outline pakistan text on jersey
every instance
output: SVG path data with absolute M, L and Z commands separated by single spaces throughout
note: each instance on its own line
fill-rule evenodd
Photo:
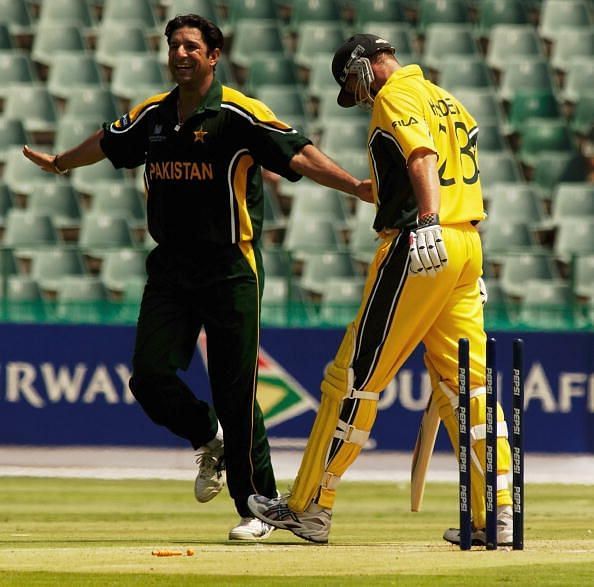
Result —
M 214 172 L 212 163 L 202 162 L 180 161 L 167 161 L 163 162 L 150 162 L 148 165 L 148 174 L 149 180 L 214 180 Z

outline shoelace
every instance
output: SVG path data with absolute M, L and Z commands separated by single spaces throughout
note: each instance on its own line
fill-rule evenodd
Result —
M 199 468 L 199 477 L 202 479 L 210 479 L 215 473 L 218 478 L 222 477 L 222 472 L 224 469 L 224 457 L 215 457 L 210 454 L 201 453 L 196 455 L 195 463 Z

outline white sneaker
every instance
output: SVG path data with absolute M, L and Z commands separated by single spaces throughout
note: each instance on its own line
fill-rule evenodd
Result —
M 195 497 L 198 502 L 204 503 L 209 501 L 219 494 L 225 484 L 225 472 L 223 443 L 211 441 L 210 443 L 199 448 L 196 454 L 196 463 L 198 466 L 198 474 L 195 480 L 194 491 Z M 214 448 L 208 445 L 211 444 L 216 444 Z
M 497 541 L 499 546 L 511 546 L 513 543 L 513 515 L 511 505 L 498 506 L 497 523 Z M 476 529 L 473 525 L 471 536 L 471 545 L 486 546 L 486 533 L 485 529 Z M 456 545 L 460 545 L 460 530 L 455 528 L 451 528 L 446 530 L 443 536 L 444 540 Z
M 312 542 L 324 544 L 328 542 L 332 512 L 313 503 L 302 513 L 293 512 L 287 504 L 288 496 L 276 498 L 269 498 L 259 495 L 251 495 L 248 499 L 248 506 L 254 515 L 264 522 L 280 529 L 288 530 L 299 537 Z
M 263 522 L 257 518 L 251 517 L 242 517 L 239 524 L 230 530 L 229 535 L 229 540 L 237 540 L 254 541 L 263 540 L 269 537 L 275 528 L 272 526 Z

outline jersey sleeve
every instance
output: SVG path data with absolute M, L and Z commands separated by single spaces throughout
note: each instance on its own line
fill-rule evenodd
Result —
M 404 92 L 395 92 L 390 94 L 379 97 L 380 103 L 379 116 L 378 120 L 382 130 L 391 134 L 396 141 L 401 152 L 406 161 L 417 148 L 426 148 L 437 153 L 437 149 L 432 137 L 421 106 L 413 96 Z
M 276 173 L 291 181 L 298 181 L 302 176 L 290 168 L 290 162 L 294 155 L 300 151 L 303 147 L 312 143 L 309 139 L 294 129 L 290 125 L 279 120 L 269 108 L 262 103 L 254 100 L 252 118 L 249 123 L 248 133 L 250 148 L 258 163 L 267 169 Z
M 148 125 L 150 118 L 150 111 L 156 106 L 146 102 L 135 107 L 115 121 L 103 124 L 104 135 L 101 141 L 101 147 L 106 156 L 116 168 L 133 168 L 145 163 L 147 149 Z

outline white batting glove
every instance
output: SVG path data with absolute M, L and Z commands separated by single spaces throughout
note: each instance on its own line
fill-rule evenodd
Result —
M 442 231 L 437 214 L 427 214 L 418 220 L 418 228 L 410 233 L 409 242 L 409 271 L 411 275 L 418 276 L 428 276 L 433 277 L 447 265 L 447 253 L 442 237 Z

